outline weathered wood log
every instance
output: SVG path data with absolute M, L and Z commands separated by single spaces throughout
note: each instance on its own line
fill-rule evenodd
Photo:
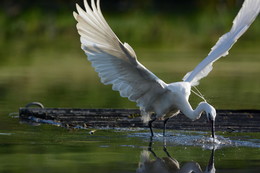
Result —
M 106 127 L 146 127 L 146 124 L 143 123 L 141 119 L 140 110 L 136 109 L 86 109 L 64 108 L 43 108 L 43 106 L 40 108 L 33 108 L 29 107 L 21 108 L 20 107 L 19 114 L 21 120 L 32 120 L 32 117 L 41 119 L 42 120 L 50 120 L 61 125 L 65 127 L 83 127 L 87 128 Z M 255 132 L 260 132 L 260 110 L 217 110 L 216 125 L 216 131 L 224 131 Z M 180 114 L 172 118 L 168 121 L 167 126 L 168 129 L 185 130 L 197 130 L 206 131 L 210 129 L 210 126 L 207 122 L 206 116 L 203 116 L 199 119 L 195 121 L 192 121 L 182 114 Z M 163 124 L 162 121 L 157 121 L 153 124 L 155 128 L 163 128 Z

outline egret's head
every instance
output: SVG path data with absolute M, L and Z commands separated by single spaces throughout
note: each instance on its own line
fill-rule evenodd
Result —
M 207 103 L 206 102 L 207 105 L 205 109 L 205 111 L 208 121 L 215 121 L 216 113 L 216 111 L 214 107 Z
M 199 111 L 196 113 L 202 113 L 202 112 L 206 113 L 206 114 L 208 121 L 215 121 L 216 113 L 216 112 L 215 108 L 206 102 L 201 102 L 199 105 L 197 110 Z

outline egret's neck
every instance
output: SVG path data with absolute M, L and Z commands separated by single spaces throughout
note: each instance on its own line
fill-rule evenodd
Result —
M 180 111 L 186 116 L 192 120 L 195 120 L 200 118 L 201 114 L 205 111 L 207 106 L 208 106 L 208 103 L 204 102 L 201 102 L 197 107 L 195 110 L 193 110 L 190 104 L 186 105 L 183 110 Z

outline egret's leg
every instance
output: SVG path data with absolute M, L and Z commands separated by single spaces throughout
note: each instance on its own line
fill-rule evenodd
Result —
M 212 137 L 214 140 L 215 136 L 215 121 L 213 120 L 211 120 L 211 125 Z
M 164 121 L 164 127 L 163 132 L 163 136 L 165 136 L 166 126 L 167 121 L 168 123 L 169 118 L 166 118 Z
M 171 156 L 167 150 L 166 138 L 164 138 L 164 141 L 163 150 L 169 158 L 173 158 Z
M 152 128 L 152 123 L 157 119 L 155 118 L 153 119 L 148 122 L 149 129 L 150 127 L 151 137 L 153 137 L 154 136 Z
M 168 151 L 167 150 L 166 146 L 164 146 L 163 150 L 169 158 L 172 158 Z
M 151 135 L 149 143 L 148 150 L 152 149 L 153 139 Z
M 148 148 L 148 150 L 151 154 L 152 152 L 152 154 L 154 157 L 159 159 L 154 151 L 153 152 L 152 146 L 153 142 L 153 138 L 151 135 L 150 140 Z

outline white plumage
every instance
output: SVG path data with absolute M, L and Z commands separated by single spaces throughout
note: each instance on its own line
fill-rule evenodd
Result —
M 129 44 L 121 42 L 109 26 L 101 13 L 100 4 L 100 0 L 95 1 L 91 0 L 91 8 L 86 0 L 84 0 L 85 11 L 76 4 L 77 12 L 72 13 L 77 21 L 77 28 L 80 35 L 80 40 L 82 44 L 82 48 L 98 74 L 102 81 L 105 85 L 112 84 L 112 89 L 120 92 L 121 97 L 126 97 L 130 100 L 136 102 L 142 111 L 144 120 L 149 120 L 152 113 L 155 113 L 157 119 L 163 118 L 167 120 L 181 111 L 183 113 L 192 120 L 198 119 L 202 112 L 206 112 L 208 119 L 212 121 L 212 136 L 214 136 L 213 129 L 216 112 L 212 106 L 205 102 L 201 102 L 194 111 L 188 101 L 190 95 L 191 87 L 197 85 L 199 80 L 207 75 L 212 69 L 212 64 L 219 58 L 228 54 L 228 51 L 236 41 L 247 29 L 254 20 L 258 14 L 260 9 L 260 0 L 245 0 L 243 6 L 234 21 L 233 26 L 230 32 L 222 36 L 206 58 L 191 72 L 187 73 L 183 79 L 183 82 L 178 82 L 167 84 L 160 79 L 139 62 L 133 49 Z M 156 119 L 152 119 L 149 123 L 152 135 L 151 123 Z
M 245 0 L 242 7 L 233 22 L 233 26 L 229 32 L 220 37 L 218 41 L 214 47 L 212 47 L 211 51 L 205 59 L 199 64 L 197 66 L 192 72 L 187 73 L 183 79 L 183 81 L 188 82 L 189 82 L 194 86 L 199 84 L 198 81 L 202 78 L 206 77 L 208 74 L 213 68 L 212 66 L 215 61 L 224 56 L 227 56 L 229 52 L 228 52 L 234 44 L 244 33 L 249 27 L 255 19 L 259 13 L 260 9 L 260 0 Z

